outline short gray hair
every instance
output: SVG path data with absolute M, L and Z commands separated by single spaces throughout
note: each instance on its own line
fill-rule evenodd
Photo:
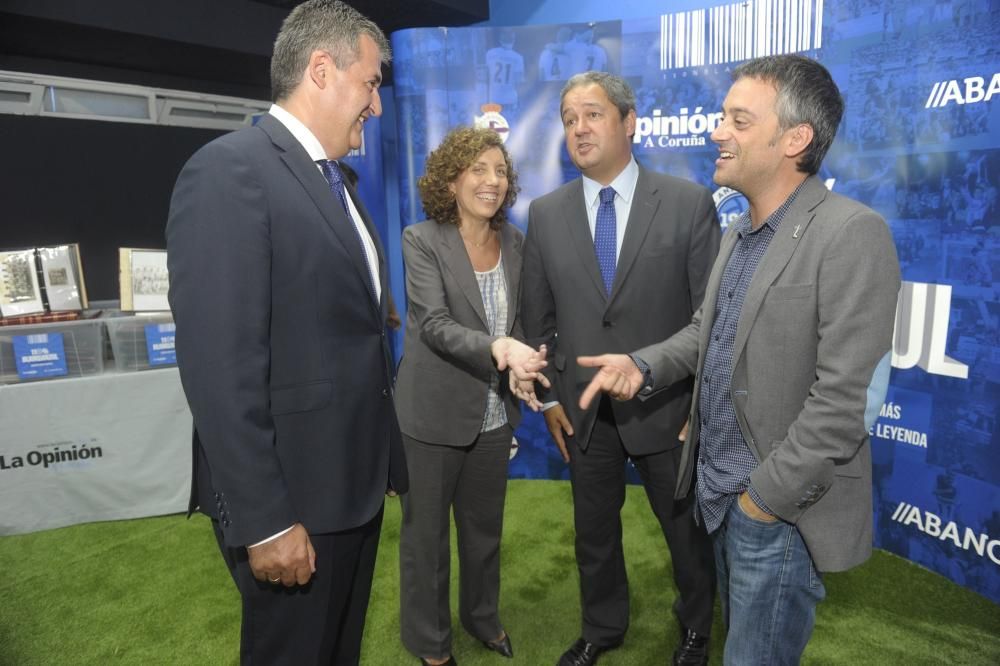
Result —
M 279 101 L 288 97 L 299 84 L 314 50 L 324 50 L 330 53 L 338 69 L 344 70 L 359 58 L 359 40 L 361 35 L 366 35 L 372 39 L 379 51 L 382 63 L 387 64 L 391 61 L 391 48 L 385 35 L 374 22 L 343 2 L 330 0 L 310 0 L 297 6 L 285 19 L 274 44 L 271 66 L 272 101 Z
M 827 69 L 818 62 L 800 55 L 785 54 L 754 59 L 737 66 L 732 75 L 734 82 L 746 77 L 770 83 L 777 91 L 776 110 L 780 127 L 783 131 L 800 124 L 809 124 L 813 130 L 813 139 L 797 163 L 797 170 L 812 175 L 817 173 L 822 162 L 835 137 L 844 109 L 844 102 L 840 92 Z
M 574 88 L 594 84 L 601 87 L 610 101 L 617 107 L 623 120 L 629 112 L 636 110 L 636 99 L 632 88 L 624 78 L 610 73 L 599 71 L 588 71 L 573 75 L 566 83 L 561 92 L 560 101 L 560 112 L 566 95 Z

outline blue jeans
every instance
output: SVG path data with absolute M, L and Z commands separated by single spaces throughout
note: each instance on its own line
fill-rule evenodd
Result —
M 748 517 L 735 497 L 721 526 L 712 534 L 723 622 L 728 629 L 723 662 L 728 666 L 773 666 L 798 663 L 813 630 L 816 606 L 825 596 L 825 588 L 797 529 L 784 521 L 765 522 Z

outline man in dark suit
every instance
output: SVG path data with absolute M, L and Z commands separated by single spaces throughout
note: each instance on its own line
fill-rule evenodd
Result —
M 700 305 L 708 273 L 718 249 L 720 231 L 710 192 L 690 182 L 644 170 L 632 157 L 631 147 L 636 121 L 634 93 L 622 78 L 602 72 L 589 72 L 572 77 L 562 91 L 561 112 L 568 154 L 584 176 L 531 203 L 524 257 L 522 315 L 525 333 L 531 346 L 546 344 L 550 352 L 545 418 L 549 431 L 570 466 L 582 604 L 582 637 L 562 656 L 559 665 L 582 666 L 596 663 L 599 654 L 622 643 L 629 623 L 629 598 L 622 547 L 620 510 L 625 498 L 625 460 L 631 459 L 642 478 L 651 506 L 669 543 L 678 595 L 676 606 L 682 640 L 674 655 L 674 663 L 706 663 L 715 583 L 711 547 L 705 531 L 694 523 L 690 500 L 672 498 L 680 456 L 680 436 L 691 401 L 691 382 L 680 384 L 644 403 L 613 403 L 607 399 L 585 411 L 576 402 L 594 371 L 577 367 L 575 358 L 592 350 L 632 350 L 680 330 Z
M 380 113 L 381 65 L 389 59 L 389 43 L 375 24 L 341 2 L 312 0 L 291 11 L 276 40 L 272 62 L 273 107 L 256 125 L 219 138 L 198 151 L 185 166 L 175 186 L 167 229 L 171 305 L 177 325 L 177 348 L 181 379 L 195 422 L 192 506 L 211 516 L 219 546 L 243 600 L 241 661 L 264 664 L 358 664 L 386 490 L 405 491 L 406 471 L 392 398 L 392 361 L 385 334 L 387 283 L 384 255 L 366 210 L 333 161 L 360 146 L 364 121 Z
M 872 549 L 872 475 L 869 432 L 887 392 L 900 271 L 889 227 L 875 211 L 828 190 L 816 175 L 842 117 L 844 102 L 830 74 L 821 64 L 800 55 L 778 55 L 749 60 L 733 70 L 734 82 L 723 103 L 724 119 L 711 136 L 719 149 L 714 181 L 745 194 L 750 208 L 727 232 L 708 283 L 704 305 L 680 333 L 634 352 L 579 359 L 580 364 L 601 368 L 580 400 L 585 404 L 601 389 L 620 401 L 639 395 L 648 400 L 677 381 L 696 380 L 689 441 L 683 452 L 677 496 L 687 496 L 695 488 L 700 519 L 713 537 L 722 609 L 727 630 L 724 664 L 798 664 L 811 634 L 817 605 L 825 596 L 821 572 L 846 570 L 868 559 Z

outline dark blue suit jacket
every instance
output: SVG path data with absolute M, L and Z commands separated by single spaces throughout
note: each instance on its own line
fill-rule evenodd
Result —
M 170 301 L 177 327 L 176 344 L 181 379 L 195 422 L 192 506 L 218 519 L 228 546 L 254 544 L 300 521 L 311 534 L 338 531 L 364 524 L 380 511 L 387 485 L 401 492 L 407 488 L 406 470 L 392 398 L 392 360 L 385 334 L 387 279 L 385 256 L 368 215 L 353 191 L 348 189 L 377 246 L 383 299 L 377 304 L 366 281 L 367 267 L 351 222 L 303 147 L 280 122 L 267 114 L 256 126 L 225 135 L 199 150 L 184 167 L 174 188 L 167 231 Z

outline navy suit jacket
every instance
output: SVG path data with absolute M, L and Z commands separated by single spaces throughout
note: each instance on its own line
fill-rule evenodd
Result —
M 384 254 L 367 212 L 351 188 L 347 188 L 377 247 L 383 298 L 376 302 L 367 281 L 368 270 L 352 223 L 303 147 L 279 121 L 268 114 L 252 127 L 223 136 L 199 150 L 183 168 L 174 190 L 166 233 L 170 279 L 169 299 L 177 327 L 176 346 L 182 383 L 194 418 L 194 469 L 191 505 L 218 519 L 228 546 L 254 544 L 300 521 L 311 534 L 339 531 L 365 524 L 380 511 L 387 485 L 402 493 L 407 485 L 405 462 L 393 405 L 391 353 L 385 335 L 387 276 Z

